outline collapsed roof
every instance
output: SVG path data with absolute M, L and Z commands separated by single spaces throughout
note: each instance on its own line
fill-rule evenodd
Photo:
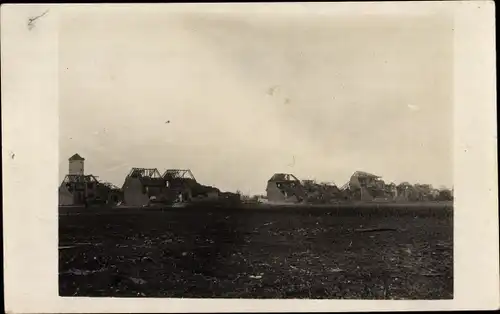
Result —
M 358 177 L 371 178 L 375 179 L 377 178 L 381 178 L 380 176 L 369 173 L 362 171 L 357 171 L 351 176 L 354 177 Z
M 129 177 L 138 178 L 161 178 L 161 176 L 157 168 L 132 168 L 128 175 Z
M 63 180 L 63 183 L 81 183 L 98 182 L 97 178 L 95 176 L 91 175 L 80 175 L 68 174 L 68 176 L 67 174 Z
M 291 181 L 296 182 L 300 182 L 300 180 L 292 174 L 279 173 L 275 173 L 268 181 L 269 182 L 289 182 Z
M 196 180 L 192 172 L 188 169 L 168 169 L 163 173 L 162 177 L 165 179 L 181 179 L 192 180 L 196 182 Z

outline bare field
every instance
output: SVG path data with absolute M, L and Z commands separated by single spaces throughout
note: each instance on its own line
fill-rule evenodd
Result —
M 401 208 L 378 207 L 355 208 L 299 208 L 275 210 L 227 209 L 217 208 L 181 208 L 166 210 L 137 209 L 117 210 L 93 209 L 61 212 L 59 220 L 59 292 L 61 296 L 170 297 L 281 298 L 382 299 L 453 299 L 453 209 L 449 206 L 423 206 Z

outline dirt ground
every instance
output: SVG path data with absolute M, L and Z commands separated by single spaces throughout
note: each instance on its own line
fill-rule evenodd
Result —
M 59 265 L 59 292 L 61 296 L 169 297 L 284 298 L 381 299 L 453 299 L 453 208 L 413 208 L 340 208 L 263 210 L 202 208 L 166 210 L 82 210 L 77 214 L 60 214 Z

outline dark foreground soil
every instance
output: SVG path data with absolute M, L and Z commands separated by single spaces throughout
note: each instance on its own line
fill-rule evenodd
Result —
M 202 208 L 198 209 L 152 210 L 81 210 L 74 214 L 60 213 L 59 288 L 60 296 L 172 297 L 279 298 L 416 299 L 453 299 L 453 220 L 451 208 L 413 208 L 388 209 L 380 208 L 340 208 L 263 210 Z

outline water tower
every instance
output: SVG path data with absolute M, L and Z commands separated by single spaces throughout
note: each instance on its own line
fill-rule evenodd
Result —
M 84 161 L 85 159 L 78 154 L 75 154 L 69 158 L 69 170 L 68 174 L 71 175 L 84 175 Z

